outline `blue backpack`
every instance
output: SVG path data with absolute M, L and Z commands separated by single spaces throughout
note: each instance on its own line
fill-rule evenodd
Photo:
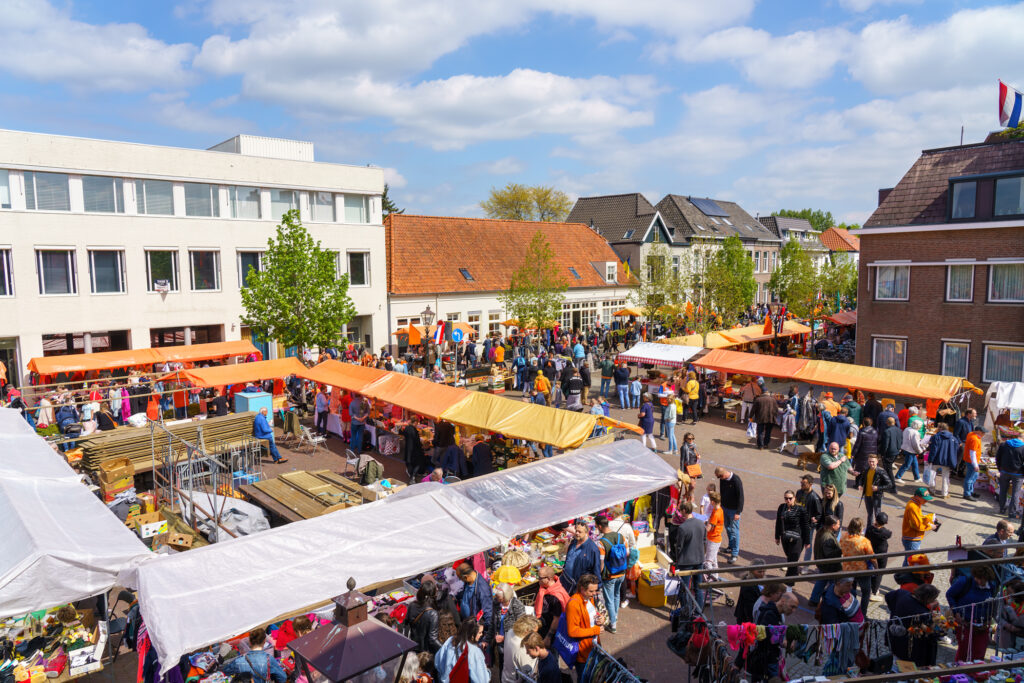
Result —
M 626 573 L 629 553 L 621 533 L 616 532 L 617 539 L 617 543 L 611 543 L 606 536 L 601 538 L 601 543 L 605 546 L 604 567 L 604 578 L 608 578 L 616 575 Z

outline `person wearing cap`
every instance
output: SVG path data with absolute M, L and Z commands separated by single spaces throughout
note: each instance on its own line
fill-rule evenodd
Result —
M 1008 514 L 1012 518 L 1018 517 L 1020 513 L 1018 502 L 1022 479 L 1024 475 L 1024 441 L 1019 438 L 1014 438 L 1003 441 L 996 452 L 996 464 L 1000 474 L 999 481 L 999 493 L 998 498 L 1000 514 Z M 976 430 L 968 437 L 969 443 L 972 436 L 977 433 L 978 437 L 977 442 L 980 451 L 980 433 Z
M 934 579 L 934 573 L 926 569 L 929 567 L 929 561 L 926 554 L 918 554 L 911 555 L 906 558 L 904 565 L 909 568 L 924 568 L 914 571 L 906 571 L 893 574 L 893 577 L 899 587 L 904 590 L 912 592 L 920 585 L 931 584 Z
M 820 401 L 825 408 L 833 417 L 837 416 L 841 408 L 840 404 L 834 400 L 834 396 L 833 392 L 824 392 L 822 395 L 822 400 Z
M 939 529 L 932 514 L 926 514 L 922 512 L 923 503 L 934 499 L 925 486 L 916 488 L 912 497 L 905 507 L 902 526 L 902 544 L 907 551 L 920 549 L 926 531 Z M 904 559 L 904 567 L 909 563 Z

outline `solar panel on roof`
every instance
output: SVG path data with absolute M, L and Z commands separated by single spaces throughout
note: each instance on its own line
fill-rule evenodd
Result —
M 728 213 L 723 210 L 714 200 L 705 198 L 690 198 L 690 202 L 698 208 L 703 213 L 708 216 L 728 216 Z

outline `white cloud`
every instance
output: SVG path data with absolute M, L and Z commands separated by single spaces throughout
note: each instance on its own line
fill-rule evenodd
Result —
M 208 107 L 191 105 L 186 102 L 184 93 L 153 93 L 147 98 L 154 106 L 150 113 L 154 119 L 165 125 L 182 130 L 194 132 L 207 133 L 218 136 L 233 135 L 253 128 L 252 124 L 243 118 L 213 114 Z
M 3 19 L 0 23 L 0 68 L 17 77 L 43 82 L 59 82 L 75 90 L 142 91 L 179 86 L 191 80 L 187 67 L 197 49 L 191 44 L 169 44 L 151 37 L 145 27 L 132 23 L 116 23 L 93 25 L 73 19 L 69 11 L 58 10 L 44 0 L 11 0 L 4 5 Z
M 390 167 L 385 167 L 383 170 L 385 183 L 389 185 L 389 187 L 396 188 L 402 188 L 407 185 L 407 181 L 405 177 L 394 168 Z
M 999 74 L 1019 63 L 1024 43 L 1024 3 L 1013 5 L 959 11 L 943 21 L 927 25 L 916 25 L 905 16 L 891 21 L 878 21 L 865 27 L 854 44 L 849 60 L 849 68 L 852 76 L 874 92 L 892 94 L 962 86 L 987 81 L 994 84 Z
M 877 5 L 884 6 L 898 4 L 919 4 L 924 0 L 839 0 L 840 6 L 849 11 L 861 13 L 866 11 Z
M 477 165 L 480 170 L 486 173 L 494 175 L 513 175 L 521 173 L 526 169 L 526 165 L 519 159 L 513 156 L 508 156 L 489 162 L 487 162 Z

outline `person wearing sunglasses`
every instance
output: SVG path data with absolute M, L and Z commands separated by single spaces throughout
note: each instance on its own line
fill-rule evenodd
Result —
M 794 491 L 788 489 L 784 495 L 784 502 L 778 507 L 775 528 L 775 540 L 777 545 L 781 545 L 788 563 L 799 560 L 801 552 L 810 545 L 811 537 L 809 518 L 805 507 L 796 505 Z M 799 571 L 798 567 L 792 566 L 787 569 L 787 576 L 796 576 Z

